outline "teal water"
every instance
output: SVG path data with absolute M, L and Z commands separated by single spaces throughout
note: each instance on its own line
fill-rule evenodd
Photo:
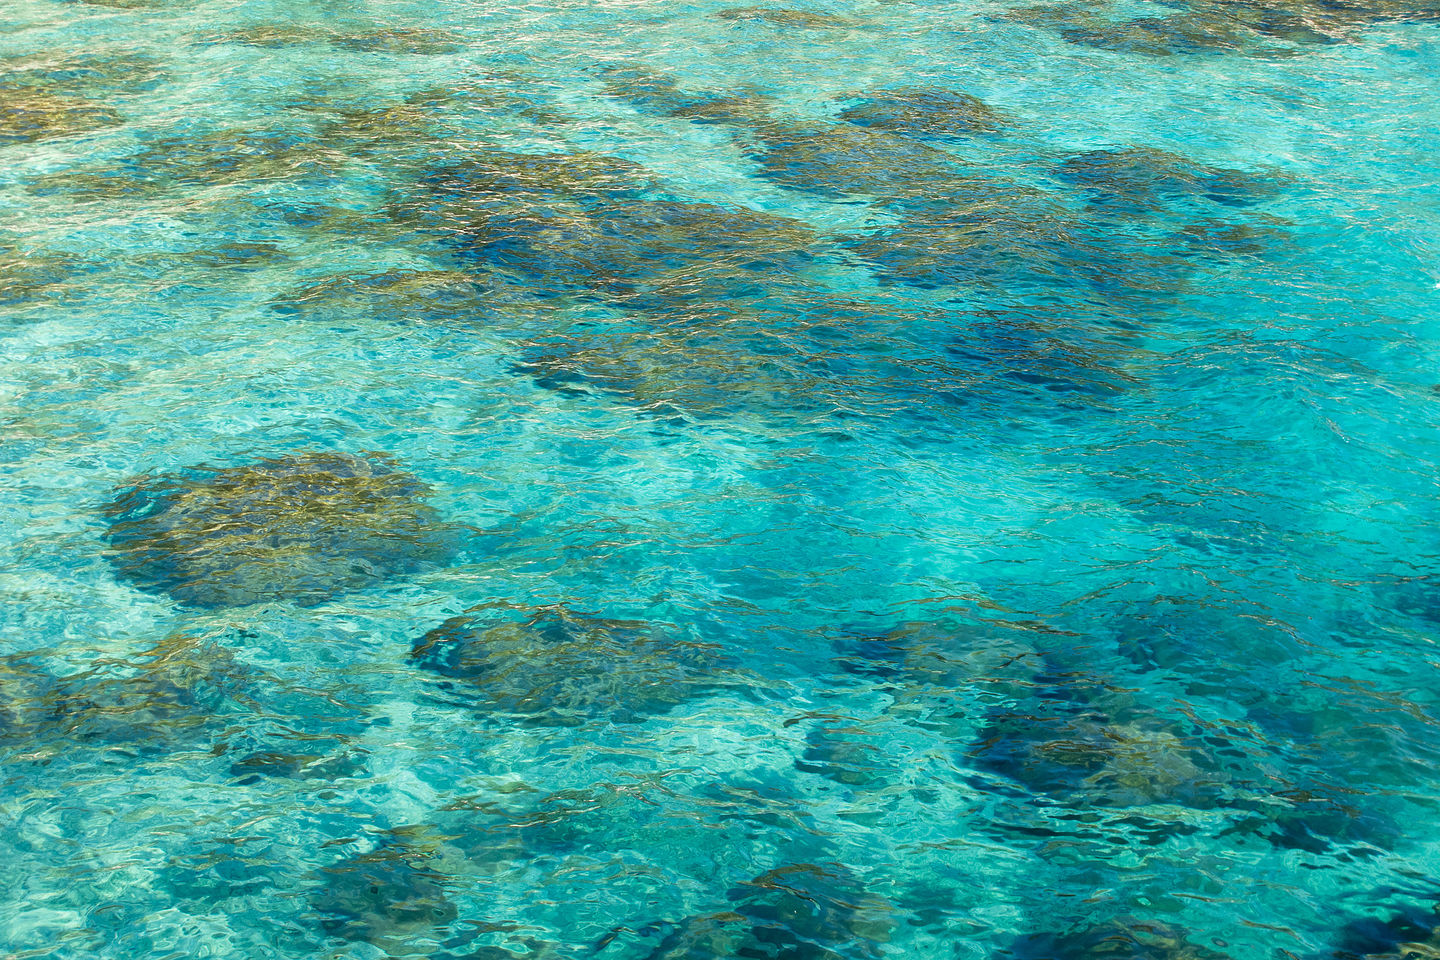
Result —
M 1424 0 L 912 3 L 839 0 L 824 6 L 360 0 L 9 0 L 0 24 L 0 958 L 599 958 L 603 960 L 1162 957 L 1171 960 L 1436 956 L 1440 892 L 1440 432 L 1440 33 Z

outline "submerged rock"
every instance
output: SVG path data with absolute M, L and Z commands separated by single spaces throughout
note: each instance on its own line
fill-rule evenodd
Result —
M 418 639 L 410 656 L 421 668 L 449 679 L 445 687 L 468 704 L 533 725 L 575 726 L 593 722 L 637 723 L 712 691 L 725 682 L 724 665 L 714 648 L 683 638 L 668 626 L 638 621 L 609 620 L 574 614 L 563 607 L 490 607 L 448 621 Z
M 827 720 L 814 724 L 806 734 L 806 749 L 794 765 L 799 771 L 818 774 L 845 786 L 861 788 L 873 788 L 890 782 L 896 772 L 893 764 L 887 763 L 882 747 L 883 741 L 876 742 L 874 734 L 853 723 L 842 720 Z
M 285 312 L 313 313 L 333 313 L 341 318 L 361 315 L 386 319 L 434 322 L 466 322 L 475 320 L 485 310 L 484 289 L 473 276 L 460 271 L 398 269 L 374 273 L 344 274 L 317 281 L 293 291 L 275 302 L 276 309 Z
M 901 134 L 950 138 L 996 131 L 1007 124 L 1006 118 L 976 97 L 936 87 L 906 87 L 872 91 L 857 103 L 843 110 L 839 115 L 840 119 L 859 126 Z
M 0 99 L 8 91 L 27 91 L 98 100 L 153 89 L 165 76 L 160 61 L 146 54 L 123 52 L 101 52 L 80 54 L 48 53 L 27 56 L 7 57 L 0 61 Z
M 354 32 L 337 32 L 331 39 L 332 44 L 342 49 L 358 52 L 396 54 L 425 55 L 449 54 L 459 52 L 467 48 L 468 42 L 465 37 L 447 30 L 415 27 L 378 27 Z
M 834 14 L 781 7 L 755 6 L 725 8 L 715 15 L 722 19 L 741 22 L 759 22 L 775 26 L 811 29 L 843 28 L 853 26 L 852 21 Z
M 123 123 L 121 116 L 112 108 L 90 100 L 33 90 L 0 88 L 0 144 L 39 141 L 87 133 Z
M 848 124 L 803 125 L 773 122 L 760 124 L 756 132 L 758 143 L 751 151 L 763 177 L 790 188 L 829 196 L 898 197 L 932 197 L 948 195 L 965 181 L 961 166 L 949 155 L 912 139 Z
M 354 455 L 324 452 L 291 455 L 234 468 L 195 467 L 138 481 L 105 507 L 112 559 L 122 574 L 145 590 L 168 593 L 180 602 L 199 607 L 220 607 L 274 600 L 311 604 L 445 562 L 450 552 L 443 523 L 426 501 L 430 489 L 385 454 Z
M 731 910 L 690 918 L 674 926 L 646 960 L 731 960 L 735 958 L 765 958 L 769 960 L 840 960 L 846 958 L 882 956 L 894 922 L 894 910 L 887 901 L 866 891 L 859 879 L 844 865 L 835 863 L 783 865 L 729 891 Z
M 866 891 L 863 882 L 848 868 L 838 863 L 811 864 L 802 862 L 773 869 L 729 892 L 734 911 L 750 921 L 748 937 L 765 951 L 760 955 L 793 960 L 806 960 L 841 956 L 880 956 L 894 922 L 894 909 L 887 901 Z
M 1366 27 L 1387 22 L 1416 22 L 1440 20 L 1440 6 L 1432 0 L 1344 0 L 1190 0 L 1172 5 L 1179 11 L 1167 16 L 1127 17 L 1128 10 L 1118 4 L 1103 2 L 1076 2 L 1016 8 L 1005 17 L 1055 31 L 1067 42 L 1120 53 L 1162 56 L 1231 53 L 1272 58 L 1297 54 L 1309 47 L 1355 41 Z
M 1282 184 L 1274 174 L 1264 175 L 1206 165 L 1182 156 L 1152 148 L 1123 148 L 1092 151 L 1070 157 L 1056 170 L 1059 178 L 1085 190 L 1093 204 L 1153 211 L 1169 201 L 1202 199 L 1229 206 L 1248 204 L 1274 194 Z
M 1165 923 L 1124 920 L 1118 920 L 1098 925 L 1083 927 L 1061 933 L 1036 934 L 1020 938 L 1007 954 L 1019 960 L 1227 960 L 1226 955 L 1203 945 L 1192 943 L 1186 931 Z
M 496 275 L 551 294 L 588 292 L 602 298 L 630 297 L 672 281 L 683 281 L 667 290 L 665 300 L 671 304 L 684 294 L 684 284 L 699 280 L 768 281 L 809 261 L 814 235 L 802 222 L 751 209 L 651 197 L 653 186 L 640 166 L 593 154 L 527 156 L 494 154 L 436 171 L 422 181 L 432 195 L 408 206 L 415 221 L 448 237 L 469 259 Z
M 365 770 L 363 756 L 349 752 L 315 754 L 307 753 L 301 754 L 271 751 L 259 751 L 245 755 L 231 764 L 229 772 L 242 785 L 254 784 L 265 778 L 300 780 L 330 780 L 362 776 Z
M 84 263 L 71 255 L 35 250 L 12 249 L 0 249 L 0 305 L 28 304 L 57 293 L 57 288 L 65 288 L 84 274 Z
M 967 685 L 1005 695 L 1022 692 L 1045 664 L 1037 651 L 1028 641 L 1026 626 L 984 621 L 912 621 L 877 634 L 853 634 L 840 642 L 840 664 L 849 672 L 897 681 L 897 692 L 922 696 L 935 691 L 953 691 Z
M 45 710 L 35 727 L 39 743 L 49 737 L 100 747 L 117 747 L 135 752 L 171 748 L 178 742 L 194 739 L 214 724 L 217 717 L 249 705 L 254 672 L 239 663 L 223 646 L 180 634 L 166 639 L 134 661 L 103 661 L 88 670 L 57 679 L 44 697 Z
M 327 933 L 347 940 L 373 943 L 381 947 L 394 946 L 416 937 L 427 937 L 457 919 L 457 907 L 446 895 L 449 878 L 439 868 L 444 858 L 399 836 L 390 836 L 373 851 L 348 858 L 319 871 L 319 885 L 309 898 Z
M 617 395 L 645 409 L 664 415 L 677 413 L 699 417 L 722 416 L 742 410 L 810 409 L 820 403 L 825 393 L 822 372 L 808 369 L 803 354 L 782 352 L 773 347 L 763 352 L 757 331 L 744 332 L 733 327 L 749 326 L 744 318 L 736 318 L 732 328 L 687 330 L 675 328 L 583 331 L 526 341 L 512 370 L 532 377 L 537 385 L 574 396 L 600 392 Z
M 1062 686 L 991 712 L 966 756 L 976 768 L 1013 780 L 1027 791 L 1071 803 L 1104 807 L 1122 807 L 1152 804 L 1178 804 L 1202 809 L 1216 806 L 1221 782 L 1207 770 L 1211 762 L 1194 744 L 1142 712 L 1124 709 L 1106 710 L 1103 696 L 1092 702 L 1084 691 L 1073 692 Z
M 716 96 L 692 100 L 671 110 L 671 116 L 699 124 L 747 124 L 756 125 L 768 121 L 773 105 L 772 98 L 758 94 L 741 94 Z
M 140 152 L 114 161 L 46 174 L 36 179 L 33 191 L 42 194 L 60 194 L 99 200 L 162 195 L 208 187 L 290 180 L 339 167 L 344 159 L 309 134 L 275 129 L 229 129 L 182 137 L 167 137 L 151 142 Z

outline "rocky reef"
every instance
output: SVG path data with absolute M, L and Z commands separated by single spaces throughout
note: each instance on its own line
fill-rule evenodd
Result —
M 977 97 L 939 87 L 898 87 L 867 92 L 858 101 L 840 112 L 839 119 L 866 128 L 919 137 L 956 138 L 996 131 L 1007 125 L 1007 119 Z
M 320 870 L 309 900 L 326 933 L 346 940 L 370 943 L 383 948 L 403 948 L 411 938 L 428 936 L 457 919 L 457 908 L 447 895 L 448 876 L 442 869 L 448 856 L 439 843 L 407 835 L 407 831 L 390 831 L 373 850 L 349 857 Z
M 310 604 L 444 563 L 452 550 L 445 526 L 426 500 L 430 489 L 386 454 L 301 453 L 233 468 L 196 467 L 136 480 L 104 507 L 111 557 L 120 573 L 143 589 L 167 594 L 192 607 L 221 607 L 276 600 Z
M 418 639 L 410 657 L 421 668 L 447 679 L 442 687 L 457 700 L 494 715 L 532 725 L 572 726 L 604 720 L 619 723 L 637 723 L 717 689 L 726 682 L 725 663 L 715 649 L 689 639 L 669 625 L 600 618 L 577 614 L 564 607 L 520 607 L 497 604 L 448 621 Z
M 845 958 L 882 956 L 893 924 L 892 908 L 886 900 L 867 891 L 859 877 L 842 863 L 792 863 L 771 870 L 728 891 L 729 910 L 690 918 L 673 926 L 646 960 L 725 960 L 736 957 L 763 957 L 775 960 L 838 960 Z
M 1194 941 L 1187 931 L 1164 922 L 1122 918 L 1095 925 L 1084 925 L 1058 933 L 1035 934 L 1019 938 L 1006 955 L 1019 960 L 1226 960 L 1226 954 Z
M 744 23 L 761 23 L 778 27 L 808 29 L 832 29 L 852 26 L 853 22 L 843 17 L 828 13 L 790 8 L 755 5 L 751 6 L 726 8 L 716 14 L 720 19 Z

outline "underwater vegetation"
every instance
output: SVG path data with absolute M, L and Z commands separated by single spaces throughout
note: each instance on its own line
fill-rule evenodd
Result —
M 614 620 L 576 614 L 562 606 L 530 607 L 491 605 L 441 624 L 417 640 L 409 656 L 421 668 L 447 679 L 441 686 L 459 701 L 496 716 L 540 726 L 576 726 L 601 717 L 614 723 L 638 723 L 736 681 L 716 649 L 689 639 L 672 626 L 638 621 Z
M 325 452 L 295 454 L 231 468 L 193 467 L 140 479 L 125 487 L 104 507 L 110 556 L 119 572 L 142 588 L 196 607 L 226 607 L 271 600 L 310 604 L 445 563 L 452 549 L 445 525 L 427 501 L 429 488 L 385 454 L 355 455 Z

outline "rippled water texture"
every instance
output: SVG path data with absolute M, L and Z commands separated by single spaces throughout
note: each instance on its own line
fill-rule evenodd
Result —
M 501 5 L 472 0 L 6 0 L 0 21 L 0 958 L 299 960 L 1342 960 L 1440 957 L 1440 312 L 1440 0 L 974 0 L 793 0 Z

